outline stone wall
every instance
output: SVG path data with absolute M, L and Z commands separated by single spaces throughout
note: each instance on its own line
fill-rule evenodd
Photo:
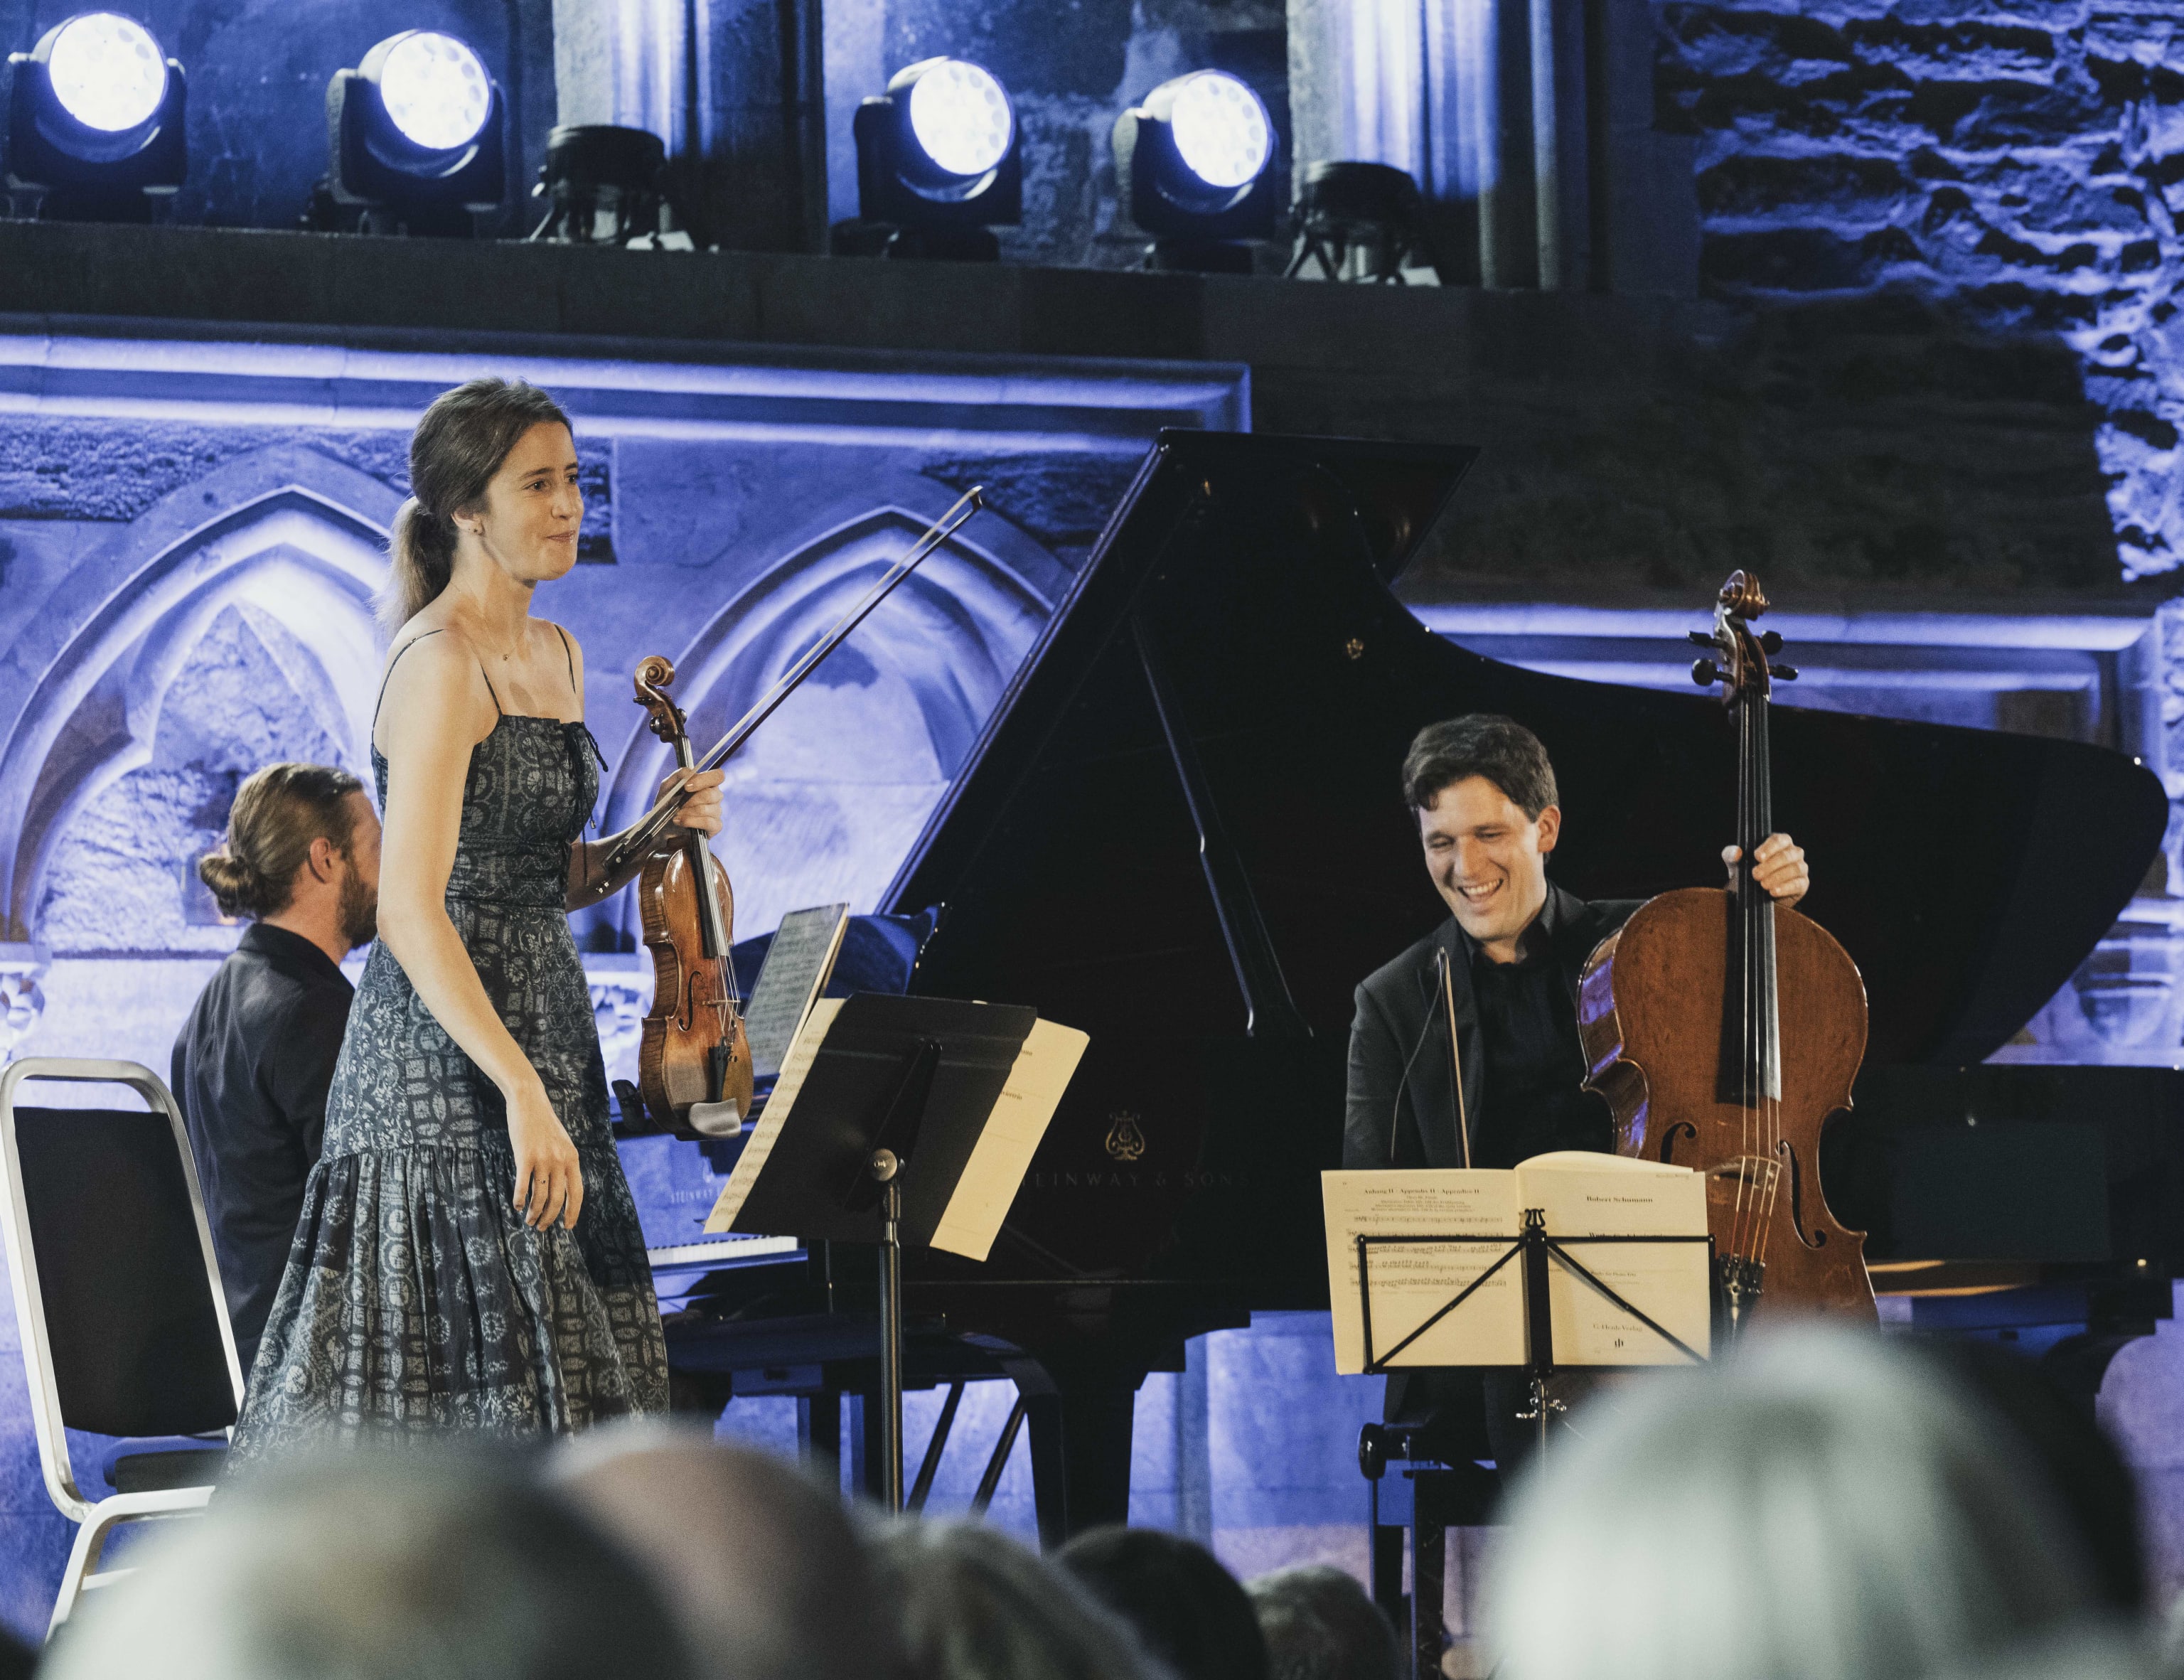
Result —
M 2184 203 L 2184 33 L 2174 6 L 2123 0 L 2008 0 L 1955 6 L 1928 0 L 1822 0 L 1797 6 L 1669 0 L 1659 11 L 1658 121 L 1696 138 L 1703 287 L 1755 312 L 1797 311 L 1814 299 L 1886 299 L 1875 318 L 1914 298 L 1934 305 L 1958 327 L 2062 344 L 2074 353 L 2093 418 L 2090 431 L 2126 579 L 2170 571 L 2184 561 L 2176 454 L 2184 400 L 2175 294 L 2183 259 L 2173 217 Z

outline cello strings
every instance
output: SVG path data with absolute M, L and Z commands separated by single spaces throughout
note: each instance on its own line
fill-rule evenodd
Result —
M 1752 830 L 1756 784 L 1752 705 L 1748 691 L 1738 700 L 1741 772 L 1737 839 L 1741 849 L 1735 896 L 1736 911 L 1741 921 L 1740 963 L 1741 1030 L 1740 1047 L 1744 1102 L 1741 1116 L 1741 1153 L 1738 1166 L 1739 1214 L 1736 1253 L 1740 1259 L 1755 1259 L 1757 1186 L 1753 1180 L 1752 1164 L 1759 1146 L 1758 1103 L 1761 1098 L 1755 1055 L 1754 1005 L 1758 979 L 1751 909 L 1749 837 Z

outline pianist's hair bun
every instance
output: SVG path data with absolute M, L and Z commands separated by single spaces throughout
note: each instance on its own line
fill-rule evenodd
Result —
M 345 801 L 348 794 L 361 790 L 361 782 L 348 772 L 332 767 L 291 762 L 265 767 L 248 778 L 237 792 L 223 845 L 198 859 L 196 870 L 225 916 L 257 918 L 280 913 L 292 900 L 295 879 L 316 838 L 328 838 L 337 850 L 348 846 L 354 815 Z

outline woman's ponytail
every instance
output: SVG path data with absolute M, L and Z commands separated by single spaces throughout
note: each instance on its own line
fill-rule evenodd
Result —
M 453 522 L 427 511 L 415 495 L 404 500 L 395 515 L 389 545 L 390 566 L 387 578 L 376 602 L 382 633 L 391 640 L 404 624 L 446 589 L 452 574 L 455 544 Z

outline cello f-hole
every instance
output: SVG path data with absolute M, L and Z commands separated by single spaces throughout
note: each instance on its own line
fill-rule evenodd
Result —
M 1829 1241 L 1828 1233 L 1817 1229 L 1808 1234 L 1802 1206 L 1802 1165 L 1798 1152 L 1786 1139 L 1777 1142 L 1776 1152 L 1788 1161 L 1791 1174 L 1790 1215 L 1793 1232 L 1803 1246 L 1816 1250 L 1824 1247 Z
M 1680 1121 L 1669 1127 L 1663 1133 L 1658 1158 L 1663 1164 L 1673 1164 L 1673 1153 L 1674 1144 L 1680 1137 L 1696 1138 L 1697 1135 L 1696 1127 L 1689 1121 Z

